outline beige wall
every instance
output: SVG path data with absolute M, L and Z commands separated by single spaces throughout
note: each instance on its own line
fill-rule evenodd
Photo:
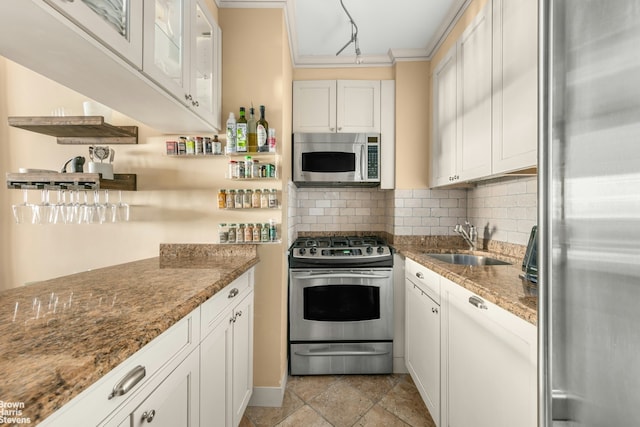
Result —
M 281 171 L 284 178 L 290 177 L 289 161 L 291 125 L 291 63 L 283 11 L 279 9 L 224 9 L 219 10 L 220 22 L 223 33 L 223 91 L 222 98 L 223 118 L 225 122 L 229 112 L 234 111 L 237 117 L 240 106 L 250 107 L 252 101 L 256 109 L 261 103 L 266 106 L 266 117 L 271 127 L 277 129 L 278 151 L 283 154 Z M 286 341 L 287 297 L 286 243 L 275 245 L 264 245 L 259 248 L 260 263 L 257 267 L 255 294 L 254 385 L 258 387 L 278 387 L 286 369 L 287 353 Z M 287 210 L 286 200 L 278 214 L 286 235 L 286 215 L 280 215 Z

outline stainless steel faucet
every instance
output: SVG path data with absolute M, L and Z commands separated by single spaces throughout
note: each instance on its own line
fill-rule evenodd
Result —
M 477 232 L 476 228 L 467 221 L 466 220 L 464 225 L 468 227 L 468 233 L 461 224 L 455 224 L 454 231 L 462 236 L 469 246 L 469 250 L 475 250 L 475 246 L 477 241 Z

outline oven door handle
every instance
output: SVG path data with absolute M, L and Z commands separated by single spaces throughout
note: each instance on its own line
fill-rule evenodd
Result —
M 356 273 L 323 273 L 319 274 L 314 274 L 302 276 L 295 276 L 295 279 L 307 280 L 312 279 L 318 279 L 347 278 L 355 278 L 378 279 L 387 279 L 391 277 L 388 275 L 370 274 Z
M 389 354 L 389 351 L 312 351 L 304 352 L 294 351 L 296 355 L 308 357 L 321 356 L 361 356 L 384 355 Z

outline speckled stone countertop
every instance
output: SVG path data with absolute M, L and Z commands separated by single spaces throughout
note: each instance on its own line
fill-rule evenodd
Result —
M 522 258 L 519 251 L 508 251 L 494 252 L 495 248 L 489 247 L 490 251 L 469 251 L 468 249 L 456 248 L 446 244 L 432 244 L 435 242 L 423 242 L 419 244 L 414 242 L 406 243 L 393 243 L 394 248 L 402 255 L 413 260 L 439 274 L 473 292 L 491 302 L 533 324 L 537 325 L 537 294 L 529 283 L 520 278 Z M 511 266 L 475 266 L 455 265 L 441 261 L 426 255 L 426 253 L 450 253 L 453 252 L 489 256 L 511 262 Z
M 32 426 L 41 421 L 99 379 L 246 271 L 258 262 L 256 245 L 161 245 L 159 257 L 79 273 L 0 292 L 0 397 L 1 401 L 24 403 L 21 417 L 30 418 Z

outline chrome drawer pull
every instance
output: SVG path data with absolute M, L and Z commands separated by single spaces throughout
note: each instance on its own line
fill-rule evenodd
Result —
M 142 421 L 147 421 L 145 422 L 151 423 L 156 415 L 155 410 L 152 410 L 148 412 L 145 411 L 142 415 Z
M 488 308 L 484 301 L 480 298 L 475 296 L 471 296 L 470 298 L 469 296 L 469 303 L 480 309 L 488 309 Z
M 146 374 L 146 370 L 144 366 L 138 365 L 132 370 L 123 377 L 114 387 L 111 393 L 108 397 L 109 400 L 116 396 L 120 396 L 125 394 L 129 391 L 139 382 L 144 378 Z
M 424 274 L 421 272 L 416 272 L 416 277 L 418 277 L 420 279 L 424 279 Z
M 239 290 L 236 288 L 232 288 L 234 289 L 231 289 L 228 295 L 228 299 L 233 298 L 239 294 Z

